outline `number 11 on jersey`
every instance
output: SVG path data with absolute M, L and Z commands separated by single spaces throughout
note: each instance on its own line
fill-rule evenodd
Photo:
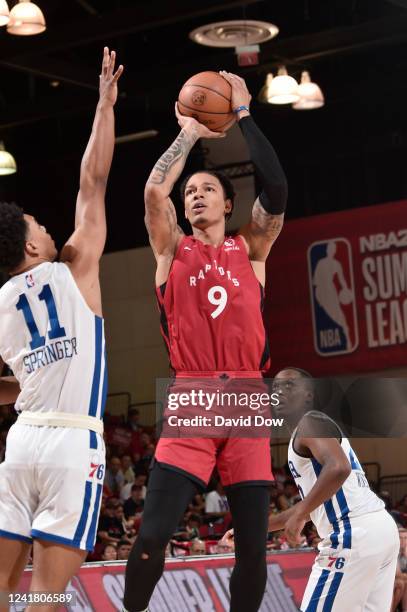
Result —
M 50 324 L 50 329 L 48 332 L 49 339 L 56 339 L 66 335 L 65 328 L 60 326 L 54 298 L 49 284 L 45 284 L 38 296 L 38 299 L 45 302 L 48 313 Z M 16 305 L 17 310 L 21 310 L 28 328 L 31 335 L 30 348 L 34 350 L 45 345 L 45 336 L 41 336 L 34 318 L 29 302 L 25 293 L 19 295 L 19 299 Z

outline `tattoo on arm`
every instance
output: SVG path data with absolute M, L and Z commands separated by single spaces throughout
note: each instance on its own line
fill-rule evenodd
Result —
M 264 236 L 273 241 L 277 238 L 283 226 L 284 220 L 284 214 L 280 214 L 274 215 L 267 212 L 262 206 L 258 199 L 256 199 L 252 213 L 252 234 L 256 236 Z
M 169 173 L 173 167 L 178 161 L 182 162 L 179 169 L 179 174 L 180 174 L 185 164 L 187 156 L 197 139 L 198 138 L 188 133 L 183 129 L 167 151 L 163 154 L 154 167 L 148 181 L 155 184 L 161 184 L 165 182 Z M 174 180 L 174 182 L 178 177 L 178 175 Z

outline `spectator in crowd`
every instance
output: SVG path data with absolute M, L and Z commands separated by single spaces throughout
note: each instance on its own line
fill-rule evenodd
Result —
M 120 560 L 128 560 L 129 555 L 131 548 L 131 544 L 125 540 L 123 540 L 119 542 L 117 549 L 117 559 Z
M 142 429 L 142 428 L 139 423 L 139 413 L 138 409 L 134 408 L 131 408 L 128 413 L 128 424 L 129 428 L 132 432 L 136 432 L 141 433 Z
M 147 489 L 145 485 L 147 481 L 147 475 L 144 471 L 142 472 L 137 472 L 133 483 L 128 483 L 123 486 L 120 493 L 120 497 L 122 501 L 126 501 L 131 495 L 132 486 L 135 485 L 140 486 L 142 491 L 142 495 L 141 496 L 144 501 Z
M 119 502 L 115 508 L 115 518 L 119 521 L 121 521 L 124 533 L 123 534 L 122 539 L 130 543 L 134 542 L 136 537 L 135 521 L 133 517 L 126 518 L 124 512 L 123 503 Z
M 100 516 L 97 535 L 98 537 L 98 541 L 104 544 L 108 544 L 112 543 L 117 545 L 121 539 L 125 536 L 125 531 L 122 520 L 118 518 L 116 510 L 120 503 L 116 499 L 111 499 L 106 502 L 105 508 L 102 511 Z
M 121 467 L 121 462 L 119 458 L 113 455 L 110 460 L 106 471 L 104 484 L 107 488 L 112 496 L 119 496 L 121 488 L 124 484 L 124 476 Z
M 142 513 L 144 506 L 144 501 L 142 495 L 143 491 L 141 486 L 134 484 L 131 489 L 131 495 L 124 503 L 123 508 L 126 519 L 133 517 Z
M 133 484 L 135 480 L 135 473 L 132 466 L 132 460 L 130 455 L 127 454 L 122 456 L 121 461 L 121 467 L 123 474 L 125 482 L 125 484 Z
M 233 548 L 229 545 L 219 541 L 216 546 L 215 553 L 216 554 L 228 554 L 232 552 L 234 552 L 234 542 L 233 544 Z
M 192 541 L 190 549 L 190 555 L 194 556 L 201 555 L 205 555 L 206 553 L 206 548 L 205 543 L 204 541 L 197 538 Z
M 194 514 L 200 514 L 204 512 L 205 508 L 205 502 L 204 498 L 202 494 L 199 493 L 195 495 L 194 496 L 191 502 L 188 507 L 189 510 Z
M 117 548 L 115 544 L 111 543 L 110 544 L 106 544 L 103 550 L 101 557 L 103 561 L 108 561 L 117 560 Z
M 106 441 L 113 454 L 120 457 L 124 454 L 129 453 L 131 450 L 132 434 L 128 426 L 124 421 L 123 417 L 114 416 L 107 414 L 105 418 L 106 430 Z
M 200 529 L 202 522 L 200 515 L 190 513 L 186 521 L 185 529 L 181 529 L 174 534 L 174 538 L 180 540 L 192 540 L 200 537 Z
M 270 495 L 269 512 L 272 514 L 278 514 L 279 510 L 278 498 L 280 497 L 281 493 L 277 485 L 278 484 L 274 484 L 270 485 Z
M 221 482 L 219 480 L 215 490 L 207 494 L 205 498 L 205 509 L 206 519 L 213 521 L 213 520 L 218 521 L 223 519 L 229 511 L 229 508 L 226 496 Z
M 289 509 L 291 507 L 301 499 L 299 495 L 298 490 L 295 484 L 292 479 L 287 479 L 284 483 L 283 492 L 279 496 L 277 500 L 277 504 L 280 511 L 284 511 Z

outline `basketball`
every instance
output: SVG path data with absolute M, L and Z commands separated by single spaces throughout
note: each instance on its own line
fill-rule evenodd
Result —
M 183 86 L 178 97 L 178 107 L 181 114 L 187 116 L 194 118 L 212 131 L 221 132 L 225 131 L 231 127 L 235 121 L 235 117 L 232 111 L 231 104 L 231 86 L 219 73 L 211 71 L 205 71 L 197 74 L 190 78 Z

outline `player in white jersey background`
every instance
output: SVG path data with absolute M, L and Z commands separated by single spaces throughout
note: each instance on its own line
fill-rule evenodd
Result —
M 284 530 L 290 544 L 294 546 L 300 543 L 302 529 L 309 520 L 313 521 L 322 540 L 318 546 L 319 552 L 315 560 L 300 608 L 301 612 L 390 612 L 399 546 L 398 530 L 393 519 L 384 508 L 384 504 L 370 488 L 356 455 L 336 423 L 326 415 L 315 409 L 315 384 L 308 372 L 295 368 L 286 368 L 276 375 L 273 385 L 273 391 L 278 393 L 279 405 L 274 409 L 278 416 L 285 418 L 285 423 L 292 434 L 288 452 L 288 464 L 301 496 L 301 501 L 282 513 L 270 516 L 269 531 Z M 223 541 L 227 542 L 233 536 L 231 531 L 224 535 Z
M 90 138 L 81 164 L 80 185 L 76 206 L 74 231 L 62 250 L 59 263 L 54 242 L 44 227 L 14 204 L 0 203 L 0 269 L 11 277 L 0 290 L 0 373 L 5 362 L 12 370 L 16 378 L 0 378 L 0 404 L 15 402 L 19 418 L 8 434 L 5 460 L 0 466 L 0 596 L 0 611 L 8 610 L 6 592 L 15 592 L 33 544 L 33 572 L 30 590 L 62 593 L 71 577 L 77 572 L 88 551 L 93 549 L 100 505 L 105 464 L 102 416 L 107 387 L 104 333 L 99 275 L 99 262 L 106 240 L 105 194 L 114 148 L 114 108 L 117 98 L 117 82 L 124 68 L 120 66 L 115 73 L 115 52 L 105 47 L 100 78 L 99 98 Z M 56 605 L 48 604 L 25 608 L 44 612 L 55 609 Z

